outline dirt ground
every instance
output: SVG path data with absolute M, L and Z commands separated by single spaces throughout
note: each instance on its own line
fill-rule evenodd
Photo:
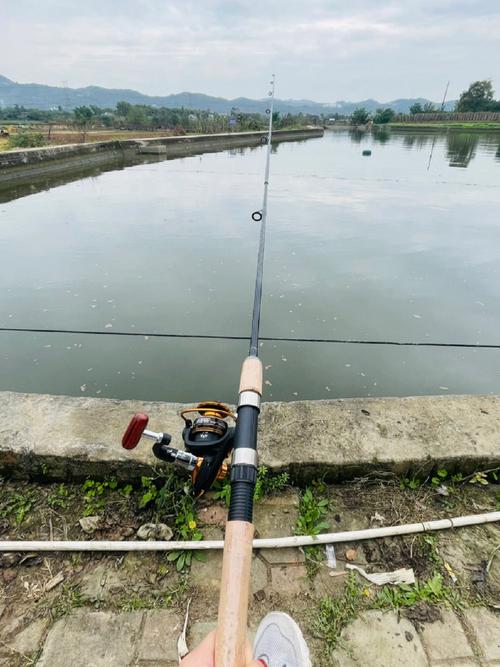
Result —
M 184 617 L 187 601 L 191 600 L 190 618 L 194 621 L 216 620 L 221 559 L 220 552 L 210 552 L 205 562 L 193 561 L 192 565 L 179 570 L 166 553 L 64 554 L 6 553 L 0 556 L 0 655 L 20 630 L 37 621 L 50 625 L 79 607 L 120 612 L 148 609 L 173 609 Z M 314 556 L 312 569 L 309 554 L 295 550 L 263 550 L 255 556 L 249 621 L 252 628 L 269 610 L 280 609 L 293 615 L 305 629 L 308 640 L 316 653 L 324 652 L 324 638 L 315 635 L 314 619 L 325 597 L 343 597 L 347 580 L 346 563 L 355 563 L 370 572 L 391 571 L 398 568 L 413 568 L 418 581 L 425 582 L 439 571 L 457 606 L 483 605 L 493 608 L 500 603 L 500 525 L 491 524 L 457 530 L 336 545 L 337 570 L 327 567 L 323 550 Z M 15 539 L 134 539 L 141 524 L 162 522 L 179 531 L 178 508 L 171 499 L 184 492 L 178 482 L 160 511 L 155 501 L 141 507 L 148 489 L 109 488 L 94 480 L 88 485 L 34 484 L 2 480 L 0 488 L 0 540 Z M 405 523 L 491 511 L 498 508 L 499 486 L 464 483 L 450 487 L 446 496 L 429 483 L 415 489 L 401 488 L 401 480 L 366 479 L 335 486 L 320 485 L 314 492 L 329 500 L 325 516 L 331 532 Z M 291 487 L 263 498 L 255 507 L 255 524 L 258 537 L 292 535 L 296 526 L 302 489 Z M 223 537 L 226 506 L 212 494 L 198 503 L 196 518 L 186 517 L 208 539 Z M 417 603 L 401 610 L 415 623 L 433 621 L 440 616 L 440 604 Z M 84 533 L 78 520 L 87 515 L 99 517 L 98 528 L 90 534 Z M 367 604 L 377 601 L 374 587 L 362 581 Z M 30 664 L 25 657 L 9 656 L 11 667 Z

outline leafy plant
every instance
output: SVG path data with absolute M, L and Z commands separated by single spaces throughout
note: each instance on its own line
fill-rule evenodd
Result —
M 487 473 L 483 472 L 476 472 L 471 478 L 469 481 L 470 484 L 474 484 L 483 485 L 485 486 L 489 484 L 487 477 Z
M 277 474 L 272 474 L 270 470 L 265 466 L 260 466 L 258 469 L 256 484 L 254 494 L 254 501 L 259 502 L 263 497 L 277 493 L 284 490 L 289 485 L 289 474 L 285 472 Z M 215 498 L 219 500 L 223 500 L 228 507 L 230 503 L 231 488 L 229 479 L 226 479 L 216 487 L 215 494 Z
M 402 489 L 415 490 L 419 489 L 422 483 L 418 478 L 411 478 L 405 477 L 407 478 L 402 479 L 400 483 L 400 488 Z
M 397 587 L 384 586 L 378 594 L 374 605 L 379 608 L 388 608 L 397 609 L 401 607 L 410 607 L 420 602 L 425 602 L 431 604 L 437 604 L 446 602 L 455 606 L 459 606 L 459 601 L 455 592 L 444 584 L 442 575 L 436 572 L 431 578 L 422 583 L 416 582 L 412 585 L 404 584 Z
M 55 509 L 64 509 L 68 506 L 68 502 L 72 499 L 74 494 L 72 494 L 70 490 L 65 484 L 61 483 L 55 487 L 53 491 L 47 496 L 47 502 L 49 506 Z
M 265 466 L 259 466 L 254 495 L 254 501 L 259 502 L 264 496 L 273 494 L 284 490 L 289 483 L 289 474 L 286 472 L 274 475 L 270 474 L 270 470 Z
M 325 519 L 326 514 L 329 506 L 329 500 L 321 496 L 324 491 L 324 485 L 318 483 L 312 487 L 307 487 L 300 497 L 299 506 L 299 514 L 295 528 L 295 534 L 317 536 L 320 532 L 329 528 L 329 524 Z M 317 546 L 304 547 L 304 551 L 306 558 L 306 567 L 308 574 L 311 578 L 317 573 L 322 555 Z
M 155 501 L 158 495 L 158 490 L 151 477 L 141 476 L 141 495 L 138 503 L 140 508 L 142 508 L 149 504 L 150 502 Z
M 300 498 L 299 507 L 299 514 L 296 525 L 295 533 L 299 535 L 318 535 L 320 532 L 329 528 L 329 524 L 325 519 L 329 503 L 328 499 L 315 496 L 311 487 L 307 487 Z
M 438 487 L 442 485 L 448 476 L 448 471 L 445 469 L 439 469 L 436 471 L 436 475 L 431 478 L 431 485 L 434 487 Z
M 115 478 L 110 478 L 112 479 L 101 482 L 93 480 L 86 480 L 82 487 L 84 494 L 85 505 L 84 512 L 84 516 L 89 516 L 94 514 L 103 510 L 106 504 L 106 495 L 108 491 L 117 489 L 118 483 Z
M 197 526 L 195 510 L 195 500 L 189 491 L 185 488 L 185 492 L 180 504 L 179 510 L 175 519 L 175 523 L 174 534 L 177 539 L 185 541 L 202 541 L 203 535 Z M 175 562 L 177 571 L 182 571 L 186 566 L 190 567 L 193 558 L 204 561 L 205 557 L 203 553 L 191 550 L 181 550 L 168 553 L 166 561 Z
M 229 480 L 227 478 L 217 483 L 215 487 L 215 499 L 224 501 L 227 507 L 229 507 L 231 495 L 231 485 Z
M 25 519 L 27 514 L 31 511 L 37 500 L 37 496 L 34 490 L 28 490 L 22 493 L 18 492 L 14 493 L 5 500 L 0 508 L 0 517 L 7 518 L 13 517 L 16 525 L 21 525 Z

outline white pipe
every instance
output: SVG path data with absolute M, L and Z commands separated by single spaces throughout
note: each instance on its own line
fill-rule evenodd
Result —
M 295 547 L 348 542 L 399 535 L 405 535 L 496 522 L 500 521 L 500 511 L 389 527 L 383 527 L 333 533 L 322 534 L 315 536 L 296 536 L 277 538 L 254 539 L 253 544 L 253 549 Z M 215 541 L 77 541 L 42 541 L 0 541 L 0 552 L 32 552 L 85 551 L 108 552 L 149 551 L 204 550 L 223 549 L 224 544 L 223 540 Z

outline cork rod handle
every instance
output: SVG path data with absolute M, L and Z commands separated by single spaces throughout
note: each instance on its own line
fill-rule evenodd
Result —
M 251 568 L 252 550 L 252 543 L 254 532 L 253 524 L 242 521 L 229 521 L 226 525 L 225 543 L 224 547 L 221 588 L 219 604 L 218 624 L 216 636 L 215 659 L 215 667 L 246 667 L 246 642 L 249 588 Z

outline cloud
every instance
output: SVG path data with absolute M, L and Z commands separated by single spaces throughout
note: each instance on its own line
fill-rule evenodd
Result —
M 112 87 L 131 87 L 150 94 L 165 94 L 185 89 L 232 97 L 240 95 L 262 97 L 270 71 L 275 70 L 278 76 L 278 90 L 281 97 L 307 97 L 324 101 L 373 97 L 384 100 L 402 96 L 427 96 L 438 100 L 448 78 L 452 80 L 450 94 L 456 95 L 473 79 L 490 77 L 499 79 L 498 36 L 500 32 L 500 7 L 495 0 L 390 0 L 379 7 L 371 0 L 353 0 L 349 3 L 332 0 L 317 0 L 309 5 L 295 0 L 209 0 L 196 2 L 192 0 L 89 0 L 82 6 L 60 0 L 48 0 L 39 4 L 31 0 L 20 0 L 9 9 L 0 50 L 3 74 L 17 80 L 46 82 L 57 86 L 66 79 L 72 87 L 94 84 Z

